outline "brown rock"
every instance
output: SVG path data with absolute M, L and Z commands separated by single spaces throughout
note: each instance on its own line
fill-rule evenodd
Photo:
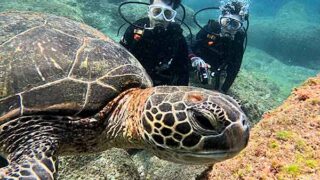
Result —
M 238 156 L 233 159 L 214 165 L 212 170 L 208 176 L 208 179 L 318 179 L 320 176 L 320 106 L 317 102 L 320 102 L 320 74 L 317 77 L 309 79 L 300 87 L 293 91 L 292 95 L 279 107 L 263 116 L 265 117 L 252 129 L 250 141 L 248 147 Z M 301 94 L 307 96 L 306 100 L 301 100 Z

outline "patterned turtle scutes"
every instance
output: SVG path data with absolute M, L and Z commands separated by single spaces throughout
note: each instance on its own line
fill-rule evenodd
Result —
M 216 162 L 233 156 L 246 146 L 248 138 L 248 128 L 247 119 L 242 110 L 231 101 L 228 96 L 215 92 L 189 87 L 178 87 L 165 89 L 167 87 L 156 87 L 154 93 L 149 98 L 146 103 L 144 114 L 142 116 L 142 124 L 144 128 L 143 136 L 148 144 L 153 150 L 156 155 L 162 158 L 181 163 L 203 163 Z
M 182 87 L 166 86 L 158 86 L 160 87 L 156 88 L 155 93 L 158 94 L 166 94 L 171 93 L 169 94 L 173 93 L 178 92 L 181 90 L 178 88 L 182 88 Z
M 87 25 L 62 17 L 58 17 L 56 16 L 33 12 L 8 12 L 4 13 L 1 13 L 0 22 L 2 28 L 0 30 L 1 35 L 0 38 L 0 45 L 4 45 L 5 43 L 10 41 L 15 38 L 35 29 L 42 27 L 45 25 L 50 29 L 61 33 L 81 40 L 83 37 L 96 38 L 106 41 L 110 39 L 104 35 L 100 32 L 92 28 Z
M 0 35 L 1 33 L 0 40 L 0 45 L 2 45 L 9 41 L 13 38 L 17 36 L 19 34 L 21 34 L 44 25 L 46 21 L 44 17 L 42 16 L 38 16 L 38 14 L 31 14 L 22 18 L 19 14 L 11 13 L 11 15 L 9 16 L 1 16 L 0 19 L 0 23 L 3 28 L 0 29 Z M 25 23 L 27 19 L 30 23 Z
M 142 88 L 146 88 L 152 86 L 151 81 L 145 71 L 135 58 L 122 47 L 114 42 L 110 39 L 91 27 L 60 17 L 28 12 L 23 13 L 19 12 L 7 13 L 0 13 L 0 30 L 4 31 L 0 37 L 0 105 L 1 114 L 0 120 L 5 120 L 22 115 L 45 113 L 53 114 L 58 113 L 62 115 L 74 115 L 87 116 L 96 113 L 110 101 L 122 92 L 128 89 L 137 87 Z
M 78 53 L 71 70 L 69 73 L 69 77 L 85 81 L 94 81 L 98 78 L 101 82 L 105 78 L 118 76 L 133 75 L 138 75 L 142 76 L 143 72 L 138 64 L 135 64 L 135 59 L 121 47 L 110 41 L 104 41 L 92 39 L 84 39 L 82 47 L 78 49 Z M 119 58 L 124 58 L 120 63 Z
M 192 87 L 175 87 L 171 86 L 151 87 L 152 83 L 146 72 L 135 58 L 122 47 L 96 30 L 86 25 L 57 16 L 28 12 L 9 12 L 0 14 L 0 153 L 8 159 L 9 165 L 0 169 L 0 179 L 55 179 L 57 174 L 57 157 L 63 155 L 76 155 L 82 153 L 97 153 L 113 147 L 124 148 L 145 148 L 161 158 L 180 163 L 195 164 L 213 163 L 227 159 L 236 155 L 247 145 L 249 134 L 248 120 L 236 102 L 230 97 L 220 93 Z

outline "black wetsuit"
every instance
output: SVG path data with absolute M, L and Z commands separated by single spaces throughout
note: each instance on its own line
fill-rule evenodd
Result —
M 179 24 L 174 23 L 170 23 L 170 24 L 165 31 L 163 28 L 156 28 L 152 30 L 144 29 L 137 29 L 136 27 L 130 26 L 126 31 L 120 42 L 123 46 L 127 48 L 140 62 L 146 70 L 149 75 L 153 81 L 154 85 L 188 85 L 189 79 L 188 68 L 190 62 L 188 58 L 188 46 L 182 32 L 183 32 Z M 149 18 L 142 18 L 133 24 L 143 27 L 149 27 Z
M 244 50 L 244 45 L 245 35 L 244 31 L 238 31 L 235 36 L 233 41 L 231 38 L 223 37 L 219 36 L 221 29 L 220 24 L 216 21 L 210 20 L 208 24 L 203 28 L 205 29 L 200 30 L 196 36 L 196 39 L 191 48 L 191 52 L 196 56 L 200 57 L 207 63 L 211 65 L 211 71 L 215 72 L 215 76 L 220 76 L 221 71 L 218 71 L 218 69 L 224 69 L 227 75 L 225 80 L 221 87 L 221 90 L 226 93 L 234 81 L 240 69 L 242 61 Z M 214 89 L 219 90 L 219 82 L 214 82 Z M 192 53 L 188 56 L 192 58 Z M 208 33 L 212 31 L 214 33 Z

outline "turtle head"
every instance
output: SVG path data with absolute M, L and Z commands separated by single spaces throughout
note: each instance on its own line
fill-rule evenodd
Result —
M 211 164 L 228 159 L 238 154 L 241 150 L 245 148 L 248 142 L 249 136 L 249 122 L 247 118 L 236 101 L 229 96 L 216 92 L 198 88 L 186 87 L 171 87 L 166 86 L 154 88 L 154 92 L 147 100 L 144 108 L 142 112 L 141 121 L 142 130 L 141 134 L 146 146 L 157 156 L 163 159 L 179 163 L 190 164 Z

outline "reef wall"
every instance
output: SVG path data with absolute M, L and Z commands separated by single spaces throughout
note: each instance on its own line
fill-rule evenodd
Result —
M 264 114 L 264 118 L 252 129 L 251 136 L 248 147 L 238 156 L 230 160 L 215 164 L 208 176 L 209 179 L 300 179 L 318 179 L 320 176 L 320 89 L 320 74 L 318 76 L 307 80 L 302 86 L 293 90 L 291 96 L 280 106 L 274 110 Z

